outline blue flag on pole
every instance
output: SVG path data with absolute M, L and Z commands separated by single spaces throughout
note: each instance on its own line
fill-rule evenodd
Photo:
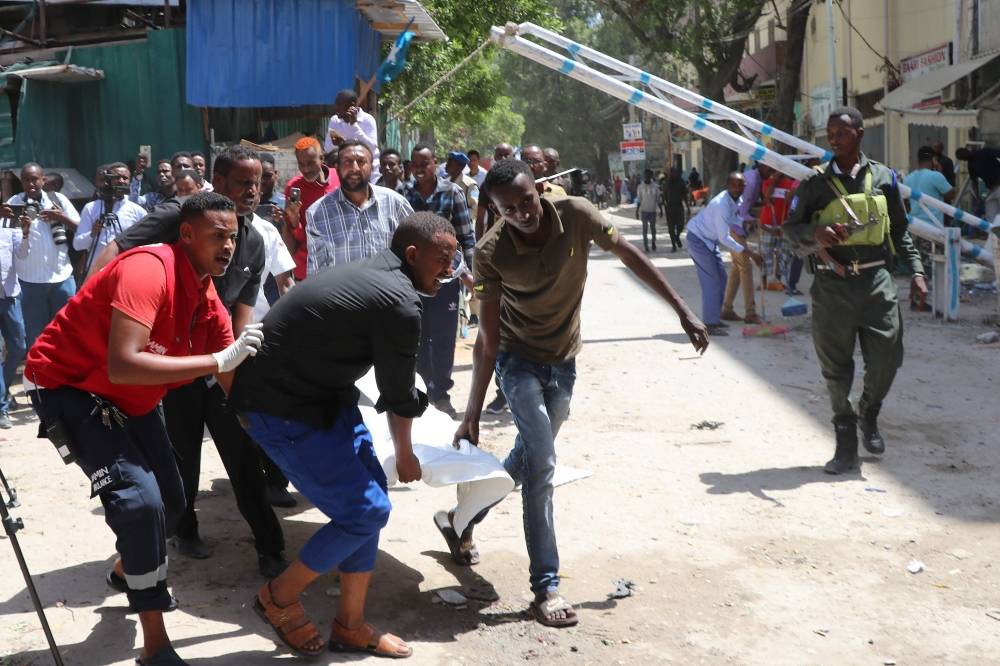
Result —
M 385 60 L 380 66 L 377 72 L 377 79 L 380 84 L 388 83 L 398 76 L 404 68 L 407 53 L 409 45 L 415 34 L 413 31 L 405 30 L 398 36 Z

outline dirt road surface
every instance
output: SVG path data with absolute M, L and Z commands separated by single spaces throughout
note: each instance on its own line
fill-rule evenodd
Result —
M 671 311 L 637 282 L 612 255 L 594 250 L 584 308 L 584 339 L 571 415 L 558 440 L 559 464 L 594 472 L 591 477 L 557 488 L 555 502 L 565 595 L 578 606 L 582 623 L 572 630 L 551 630 L 527 620 L 527 563 L 518 497 L 509 496 L 478 530 L 482 564 L 471 570 L 452 566 L 431 520 L 436 509 L 449 507 L 453 492 L 416 485 L 391 491 L 395 511 L 383 537 L 368 608 L 371 621 L 412 641 L 415 664 L 941 664 L 996 663 L 1000 652 L 1000 520 L 998 394 L 1000 347 L 974 343 L 989 303 L 985 296 L 963 306 L 963 323 L 946 325 L 906 309 L 906 360 L 881 419 L 889 448 L 881 461 L 866 456 L 861 476 L 829 477 L 820 469 L 833 450 L 828 404 L 808 332 L 808 316 L 786 321 L 796 328 L 784 339 L 715 338 L 704 358 L 695 356 Z M 29 410 L 20 410 L 0 443 L 0 466 L 19 492 L 26 528 L 18 534 L 67 665 L 131 665 L 137 638 L 136 616 L 125 613 L 126 599 L 103 584 L 115 543 L 77 467 L 63 467 L 48 442 L 36 440 Z M 247 605 L 261 583 L 248 530 L 236 510 L 230 486 L 213 446 L 206 445 L 199 508 L 203 533 L 216 547 L 209 561 L 171 558 L 171 583 L 182 608 L 166 618 L 179 653 L 195 666 L 241 666 L 293 660 Z M 41 631 L 6 538 L 0 542 L 0 665 L 51 664 Z M 665 233 L 653 261 L 699 312 L 699 292 L 693 266 L 686 254 L 664 252 Z M 324 521 L 318 510 L 303 506 L 280 511 L 291 553 Z M 324 632 L 333 618 L 335 579 L 327 575 L 309 590 L 305 605 Z M 479 597 L 483 588 L 494 587 L 500 601 L 456 608 L 434 603 L 434 590 L 451 587 Z M 508 416 L 484 422 L 484 445 L 500 456 L 511 446 L 514 432 Z M 470 377 L 471 340 L 461 342 L 456 371 L 455 405 L 463 406 Z M 633 597 L 608 599 L 618 578 L 636 583 Z M 629 212 L 615 221 L 636 241 L 637 225 Z M 767 294 L 768 313 L 777 313 L 784 295 Z M 317 663 L 355 661 L 329 653 Z M 705 421 L 720 423 L 715 430 L 691 427 Z M 907 572 L 913 560 L 923 562 L 923 572 Z

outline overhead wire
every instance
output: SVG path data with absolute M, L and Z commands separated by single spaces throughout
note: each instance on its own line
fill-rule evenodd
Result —
M 897 67 L 890 61 L 888 57 L 884 55 L 876 49 L 871 44 L 867 39 L 853 23 L 848 16 L 843 7 L 842 0 L 837 0 L 836 4 L 845 21 L 849 26 L 861 39 L 864 43 L 883 63 L 886 68 L 895 76 L 899 76 L 900 73 Z M 890 17 L 886 16 L 884 20 L 888 21 Z

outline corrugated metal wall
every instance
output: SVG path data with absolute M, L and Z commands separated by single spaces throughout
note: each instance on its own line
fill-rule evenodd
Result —
M 16 158 L 13 134 L 13 125 L 10 110 L 10 98 L 5 94 L 0 93 L 0 168 L 9 168 L 16 165 Z
M 74 50 L 70 63 L 104 70 L 105 78 L 99 82 L 72 84 L 26 81 L 19 110 L 15 151 L 17 164 L 35 160 L 44 165 L 73 167 L 90 178 L 99 164 L 134 159 L 140 145 L 151 144 L 153 158 L 166 157 L 178 150 L 205 150 L 207 146 L 203 138 L 200 110 L 184 103 L 185 75 L 185 33 L 183 29 L 150 31 L 145 41 Z
M 367 81 L 378 68 L 380 39 L 368 21 L 356 8 L 354 0 L 189 0 L 187 7 L 188 61 L 187 101 L 200 107 L 284 107 L 332 103 L 338 89 L 354 87 L 356 77 Z

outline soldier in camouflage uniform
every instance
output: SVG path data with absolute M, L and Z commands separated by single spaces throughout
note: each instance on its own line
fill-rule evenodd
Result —
M 864 131 L 860 111 L 846 106 L 832 112 L 827 123 L 827 137 L 835 158 L 815 176 L 801 183 L 791 204 L 789 218 L 783 228 L 786 239 L 799 256 L 808 256 L 815 276 L 811 291 L 814 308 L 812 326 L 815 347 L 831 398 L 836 439 L 835 455 L 825 466 L 826 473 L 839 474 L 858 469 L 858 427 L 866 450 L 880 455 L 886 446 L 877 426 L 877 416 L 903 358 L 902 323 L 896 286 L 891 273 L 893 253 L 913 272 L 911 291 L 923 303 L 927 289 L 920 258 L 908 233 L 906 216 L 895 172 L 867 158 L 859 149 Z M 859 340 L 865 365 L 863 389 L 857 411 L 851 406 L 849 395 L 854 375 L 853 351 Z

